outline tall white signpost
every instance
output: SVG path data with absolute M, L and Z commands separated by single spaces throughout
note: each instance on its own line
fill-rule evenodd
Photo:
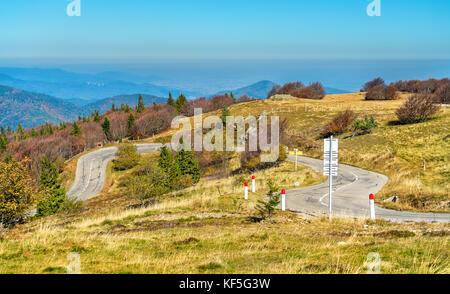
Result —
M 332 184 L 333 176 L 338 176 L 338 139 L 333 139 L 333 135 L 329 138 L 324 140 L 324 169 L 323 174 L 329 177 L 329 218 L 332 219 Z

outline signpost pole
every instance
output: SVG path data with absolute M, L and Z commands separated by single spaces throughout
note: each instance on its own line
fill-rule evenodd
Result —
M 295 171 L 297 171 L 298 161 L 298 149 L 294 149 L 295 153 Z
M 333 175 L 332 170 L 332 147 L 333 137 L 331 134 L 330 138 L 329 151 L 329 215 L 330 221 L 332 218 L 332 179 Z

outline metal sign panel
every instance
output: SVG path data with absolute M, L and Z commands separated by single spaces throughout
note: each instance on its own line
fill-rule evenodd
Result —
M 330 139 L 325 139 L 324 142 L 324 165 L 323 174 L 326 176 L 330 176 L 330 155 L 331 157 L 331 175 L 333 176 L 337 176 L 338 174 L 338 139 L 333 139 L 332 142 L 331 151 L 331 155 L 330 152 Z

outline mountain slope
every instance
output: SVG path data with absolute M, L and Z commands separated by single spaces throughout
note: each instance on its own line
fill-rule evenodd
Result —
M 97 110 L 101 113 L 105 112 L 111 109 L 112 104 L 116 104 L 115 105 L 118 109 L 122 103 L 127 104 L 132 107 L 137 106 L 139 97 L 139 94 L 134 94 L 130 95 L 121 95 L 103 99 L 83 106 L 83 108 L 85 111 L 90 113 L 92 111 Z M 167 102 L 167 98 L 163 98 L 151 95 L 142 95 L 145 105 L 148 106 L 152 105 L 154 103 L 161 104 Z
M 9 126 L 15 129 L 19 123 L 26 128 L 30 128 L 47 122 L 56 124 L 62 121 L 70 121 L 76 119 L 80 110 L 78 107 L 70 103 L 47 95 L 20 90 L 10 87 L 0 85 L 0 125 L 5 127 Z
M 244 87 L 233 90 L 219 92 L 214 95 L 224 95 L 222 94 L 233 92 L 234 96 L 238 98 L 243 95 L 245 95 L 249 96 L 253 98 L 266 98 L 266 97 L 268 93 L 272 88 L 276 84 L 270 81 L 261 81 L 254 84 Z
M 179 95 L 181 91 L 168 87 L 155 85 L 150 83 L 139 83 L 108 78 L 108 75 L 101 74 L 99 75 L 81 74 L 55 69 L 25 68 L 0 68 L 0 84 L 32 92 L 36 92 L 45 94 L 67 100 L 72 99 L 78 99 L 71 101 L 76 101 L 80 99 L 96 101 L 104 97 L 110 97 L 118 95 L 140 93 L 162 97 L 167 97 L 170 91 L 175 96 Z M 198 95 L 198 93 L 187 91 L 184 94 L 189 97 Z M 117 73 L 115 76 L 120 77 Z

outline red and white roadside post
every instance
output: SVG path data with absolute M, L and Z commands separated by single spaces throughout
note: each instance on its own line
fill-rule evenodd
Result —
M 375 220 L 376 219 L 375 212 L 375 211 L 374 194 L 370 194 L 369 196 L 370 210 L 370 216 L 371 220 Z
M 248 200 L 248 184 L 249 183 L 245 182 L 244 193 L 244 199 L 247 200 Z
M 282 189 L 281 196 L 281 205 L 282 211 L 285 211 L 286 209 L 286 193 L 285 189 Z
M 252 193 L 255 193 L 256 191 L 256 189 L 255 176 L 252 176 Z

